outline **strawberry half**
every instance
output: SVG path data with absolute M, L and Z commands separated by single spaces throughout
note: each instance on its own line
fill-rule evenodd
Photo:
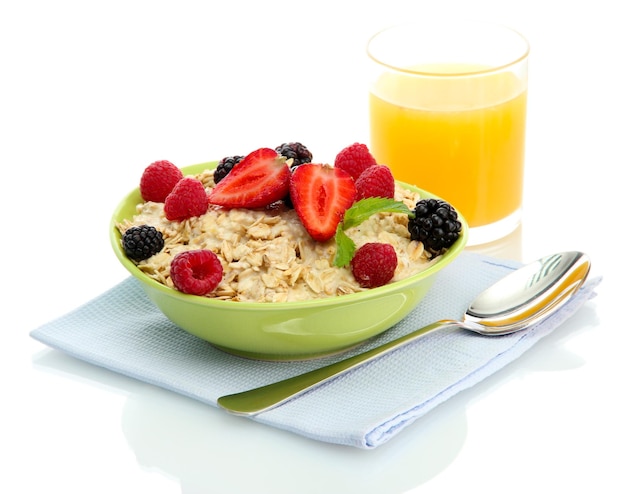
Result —
M 261 148 L 250 153 L 231 170 L 212 190 L 209 194 L 209 203 L 229 208 L 259 208 L 264 207 L 285 197 L 289 191 L 290 170 L 288 165 L 285 161 L 275 150 L 268 148 Z
M 290 197 L 296 211 L 306 230 L 314 240 L 322 242 L 329 240 L 334 236 L 338 225 L 342 220 L 345 212 L 354 202 L 356 194 L 355 184 L 350 174 L 343 170 L 326 165 L 314 164 L 304 164 L 299 166 L 292 172 L 290 184 Z

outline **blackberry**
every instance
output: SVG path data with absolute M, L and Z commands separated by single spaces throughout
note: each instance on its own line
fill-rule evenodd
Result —
M 274 149 L 278 152 L 278 153 L 288 159 L 294 159 L 291 167 L 292 171 L 296 167 L 302 164 L 309 163 L 312 161 L 313 156 L 306 146 L 298 142 L 294 142 L 290 143 L 284 143 Z
M 149 225 L 142 225 L 140 226 L 134 226 L 126 230 L 122 238 L 122 242 L 123 248 L 127 256 L 132 260 L 137 262 L 144 260 L 161 251 L 164 246 L 164 240 L 161 232 Z
M 245 156 L 235 155 L 233 156 L 229 156 L 221 159 L 218 164 L 214 172 L 214 180 L 215 184 L 219 183 L 223 178 L 225 178 L 235 165 L 239 163 Z
M 462 226 L 455 210 L 450 204 L 442 200 L 434 199 L 424 199 L 417 202 L 413 212 L 415 217 L 409 218 L 408 229 L 410 234 L 411 240 L 421 241 L 424 245 L 425 250 L 434 256 L 438 255 L 445 249 L 449 248 L 459 238 Z

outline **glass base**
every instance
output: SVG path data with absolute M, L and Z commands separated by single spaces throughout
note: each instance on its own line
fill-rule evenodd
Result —
M 496 241 L 510 234 L 520 225 L 522 216 L 521 208 L 503 219 L 488 225 L 476 227 L 470 227 L 467 246 L 473 246 L 480 245 Z

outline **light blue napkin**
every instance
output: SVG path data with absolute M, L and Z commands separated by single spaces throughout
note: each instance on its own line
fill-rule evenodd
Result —
M 491 284 L 517 267 L 519 263 L 466 252 L 440 273 L 430 293 L 411 314 L 384 334 L 343 355 L 301 362 L 269 362 L 248 360 L 228 354 L 189 334 L 169 322 L 149 300 L 135 279 L 129 278 L 81 307 L 32 331 L 31 336 L 44 344 L 91 363 L 199 400 L 214 406 L 218 397 L 252 388 L 302 373 L 380 344 L 440 319 L 460 318 L 474 297 Z M 450 397 L 482 380 L 519 356 L 573 314 L 591 297 L 600 278 L 590 280 L 567 305 L 542 323 L 526 331 L 502 337 L 485 337 L 461 330 L 445 330 L 432 333 L 381 358 L 335 379 L 279 407 L 256 416 L 252 420 L 318 440 L 363 448 L 374 448 L 386 442 L 420 417 Z

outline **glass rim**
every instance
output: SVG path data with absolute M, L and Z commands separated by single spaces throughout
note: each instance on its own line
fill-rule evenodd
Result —
M 499 29 L 515 36 L 522 44 L 524 48 L 520 52 L 519 56 L 513 57 L 511 61 L 482 69 L 448 72 L 439 72 L 435 70 L 420 70 L 404 67 L 384 61 L 379 57 L 373 54 L 371 48 L 373 43 L 383 35 L 392 31 L 413 26 L 416 27 L 428 25 L 424 22 L 419 22 L 411 21 L 404 23 L 392 25 L 379 30 L 368 39 L 366 46 L 366 53 L 370 60 L 381 66 L 399 73 L 416 76 L 431 77 L 449 78 L 477 76 L 495 73 L 519 64 L 527 60 L 530 53 L 530 44 L 526 37 L 516 30 L 502 24 L 488 22 L 464 20 L 455 22 L 467 25 L 481 25 Z

